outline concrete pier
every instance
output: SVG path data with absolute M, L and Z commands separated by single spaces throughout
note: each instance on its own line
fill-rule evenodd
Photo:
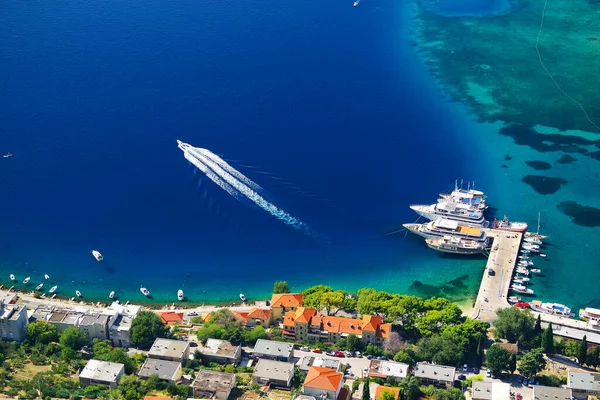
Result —
M 473 311 L 472 318 L 491 323 L 497 319 L 496 310 L 500 308 L 505 308 L 510 306 L 508 302 L 508 293 L 511 281 L 518 258 L 519 250 L 523 234 L 519 233 L 499 230 L 484 229 L 486 235 L 493 238 L 492 246 L 483 276 L 478 294 Z M 490 269 L 494 271 L 493 275 L 488 274 Z

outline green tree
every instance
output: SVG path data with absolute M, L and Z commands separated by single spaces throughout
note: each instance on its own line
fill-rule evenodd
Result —
M 554 343 L 553 330 L 552 323 L 549 323 L 548 327 L 545 329 L 542 335 L 542 343 L 541 341 L 543 351 L 547 354 L 553 354 L 554 352 Z
M 569 340 L 564 341 L 564 354 L 567 356 L 572 357 L 576 357 L 579 355 L 580 349 L 580 343 L 573 340 L 567 339 Z
M 156 338 L 168 336 L 168 329 L 162 323 L 161 319 L 154 312 L 148 311 L 140 311 L 132 323 L 131 330 L 131 342 L 134 346 L 138 346 L 142 348 L 148 348 L 152 345 Z
M 416 378 L 412 375 L 409 375 L 403 379 L 400 383 L 401 393 L 404 400 L 416 400 L 419 398 L 420 394 L 419 384 Z
M 578 360 L 581 365 L 587 364 L 587 351 L 588 349 L 587 338 L 585 334 L 582 339 L 582 341 L 580 345 L 580 352 L 579 350 Z
M 276 281 L 274 285 L 273 292 L 275 294 L 290 293 L 290 290 L 287 282 L 285 281 Z
M 259 325 L 256 326 L 250 330 L 248 329 L 243 331 L 244 338 L 244 342 L 251 345 L 255 344 L 257 340 L 262 339 L 268 339 L 268 335 L 264 327 L 263 327 Z
M 370 390 L 369 385 L 370 387 L 370 382 L 369 378 L 366 378 L 363 383 L 362 398 L 362 400 L 369 400 L 371 399 L 370 394 Z
M 512 353 L 510 358 L 508 370 L 509 370 L 511 374 L 514 374 L 517 368 L 517 361 L 516 354 Z
M 30 323 L 27 327 L 26 334 L 26 339 L 30 344 L 35 345 L 41 344 L 46 345 L 52 342 L 57 342 L 59 337 L 56 326 L 53 325 L 43 320 Z
M 509 351 L 497 344 L 494 344 L 487 350 L 486 355 L 486 364 L 489 370 L 496 375 L 500 374 L 504 370 L 509 370 L 510 364 L 511 353 Z
M 360 338 L 359 338 L 354 334 L 349 334 L 346 338 L 346 348 L 350 351 L 354 352 L 355 351 L 361 351 L 363 348 L 363 344 Z
M 303 302 L 306 307 L 310 307 L 317 308 L 321 306 L 321 297 L 324 293 L 329 292 L 333 292 L 333 288 L 329 286 L 322 285 L 318 285 L 309 288 L 303 291 Z
M 413 355 L 407 350 L 400 350 L 394 355 L 393 360 L 396 362 L 404 363 L 410 365 L 410 366 L 414 365 L 415 361 Z
M 519 363 L 519 371 L 527 378 L 532 377 L 545 368 L 546 362 L 543 356 L 541 349 L 533 349 L 524 355 L 521 359 Z
M 494 331 L 496 338 L 504 338 L 513 344 L 517 341 L 526 342 L 531 336 L 534 325 L 534 318 L 529 310 L 521 310 L 515 307 L 511 307 L 497 310 L 498 317 L 494 324 Z
M 541 321 L 541 314 L 538 314 L 533 331 L 534 335 L 537 335 L 541 333 L 542 332 Z
M 360 379 L 354 379 L 353 383 L 352 384 L 352 394 L 356 392 L 358 389 L 360 385 Z
M 600 348 L 597 346 L 588 350 L 587 359 L 587 364 L 595 367 L 599 365 L 600 357 Z
M 324 292 L 321 296 L 320 303 L 320 307 L 325 309 L 328 316 L 335 308 L 334 314 L 336 313 L 343 307 L 345 295 L 345 292 L 341 291 L 337 291 L 335 292 Z
M 60 336 L 60 343 L 63 347 L 72 349 L 76 351 L 80 350 L 87 342 L 87 334 L 81 331 L 76 327 L 69 327 L 62 332 Z
M 380 400 L 396 400 L 396 397 L 394 392 L 390 390 L 387 390 L 383 389 L 383 391 L 381 395 Z

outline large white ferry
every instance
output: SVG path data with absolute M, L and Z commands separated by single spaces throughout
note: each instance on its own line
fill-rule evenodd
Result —
M 570 318 L 574 317 L 575 314 L 571 312 L 571 309 L 562 304 L 554 303 L 544 303 L 538 300 L 534 300 L 530 302 L 530 308 L 535 311 L 555 315 L 562 316 Z
M 403 224 L 404 227 L 412 232 L 425 238 L 430 238 L 443 237 L 447 235 L 479 241 L 485 241 L 487 238 L 482 228 L 465 225 L 453 220 L 443 219 L 439 219 L 437 220 L 422 224 L 415 223 Z
M 429 238 L 425 239 L 427 246 L 438 251 L 457 254 L 478 254 L 483 252 L 487 247 L 486 241 L 478 241 L 451 236 L 446 236 L 439 238 Z
M 441 193 L 438 202 L 450 200 L 463 204 L 468 205 L 474 209 L 477 209 L 482 211 L 488 208 L 486 202 L 486 198 L 485 194 L 481 191 L 476 190 L 471 188 L 465 189 L 461 188 L 459 189 L 456 181 L 455 185 L 455 189 L 449 194 Z
M 478 209 L 475 209 L 468 205 L 454 201 L 449 200 L 436 203 L 438 204 L 424 205 L 410 205 L 410 208 L 418 214 L 429 220 L 435 220 L 441 218 L 455 220 L 465 224 L 486 228 L 489 226 L 489 222 L 485 219 L 482 211 Z

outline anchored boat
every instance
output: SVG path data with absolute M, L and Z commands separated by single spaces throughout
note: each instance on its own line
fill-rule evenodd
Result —
M 179 301 L 183 301 L 184 299 L 184 294 L 183 290 L 179 289 L 181 290 L 178 290 L 177 295 Z
M 96 259 L 99 262 L 103 260 L 103 257 L 101 253 L 97 250 L 92 250 L 92 253 L 93 255 Z
M 521 222 L 511 222 L 506 216 L 501 220 L 495 219 L 492 223 L 491 229 L 501 230 L 513 232 L 525 232 L 528 227 L 527 223 Z
M 425 241 L 430 248 L 438 251 L 457 254 L 478 254 L 483 252 L 487 247 L 487 241 L 478 241 L 461 238 L 453 236 L 444 236 L 440 238 L 426 238 Z
M 142 287 L 140 289 L 141 292 L 144 296 L 148 297 L 150 296 L 150 292 L 146 288 Z

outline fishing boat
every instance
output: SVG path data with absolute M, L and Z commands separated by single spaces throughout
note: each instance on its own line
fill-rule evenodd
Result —
M 573 318 L 575 314 L 571 312 L 570 308 L 558 303 L 544 303 L 538 300 L 533 300 L 530 304 L 531 309 L 535 311 L 548 314 L 561 316 L 571 318 Z
M 177 295 L 179 301 L 183 301 L 184 299 L 184 294 L 183 290 L 179 289 L 181 290 L 178 290 Z
M 82 297 L 82 293 L 78 290 L 76 290 L 76 296 L 80 298 Z
M 149 297 L 150 295 L 150 294 L 149 290 L 143 287 L 142 288 L 141 286 L 140 291 L 144 296 Z
M 111 291 L 109 295 L 109 298 L 112 299 L 113 299 L 115 295 L 115 291 Z
M 16 281 L 16 278 L 14 274 L 10 274 L 10 277 L 11 281 Z
M 42 283 L 38 285 L 37 285 L 35 289 L 38 290 L 39 290 L 43 287 L 43 283 Z
M 28 277 L 24 279 L 23 284 L 28 284 L 29 280 L 30 282 L 30 277 Z
M 239 296 L 242 302 L 246 302 L 247 300 L 244 294 L 242 293 L 240 293 Z
M 13 156 L 12 153 L 6 153 L 8 154 L 4 154 L 3 157 L 4 158 L 9 158 Z
M 541 274 L 542 270 L 541 272 L 541 269 L 537 268 L 533 268 L 529 271 L 532 273 L 539 274 Z
M 103 259 L 103 257 L 101 253 L 97 250 L 92 250 L 91 252 L 98 262 L 102 261 Z
M 426 238 L 425 241 L 429 248 L 443 252 L 457 254 L 479 254 L 486 250 L 487 246 L 487 241 L 478 241 L 472 240 L 451 236 L 445 236 L 441 238 Z
M 49 291 L 49 293 L 54 293 L 56 291 L 57 287 L 56 285 L 52 287 L 51 287 Z
M 514 232 L 525 232 L 528 227 L 527 223 L 523 222 L 511 222 L 505 215 L 502 220 L 494 219 L 491 226 L 491 229 L 507 231 Z
M 508 298 L 508 302 L 512 304 L 517 303 L 521 301 L 521 298 L 516 296 L 511 296 Z
M 517 283 L 516 283 L 511 286 L 512 287 L 510 288 L 519 293 L 531 295 L 535 294 L 534 293 L 534 291 L 521 284 Z
M 45 274 L 44 277 L 46 280 L 49 280 L 50 278 L 48 274 Z

